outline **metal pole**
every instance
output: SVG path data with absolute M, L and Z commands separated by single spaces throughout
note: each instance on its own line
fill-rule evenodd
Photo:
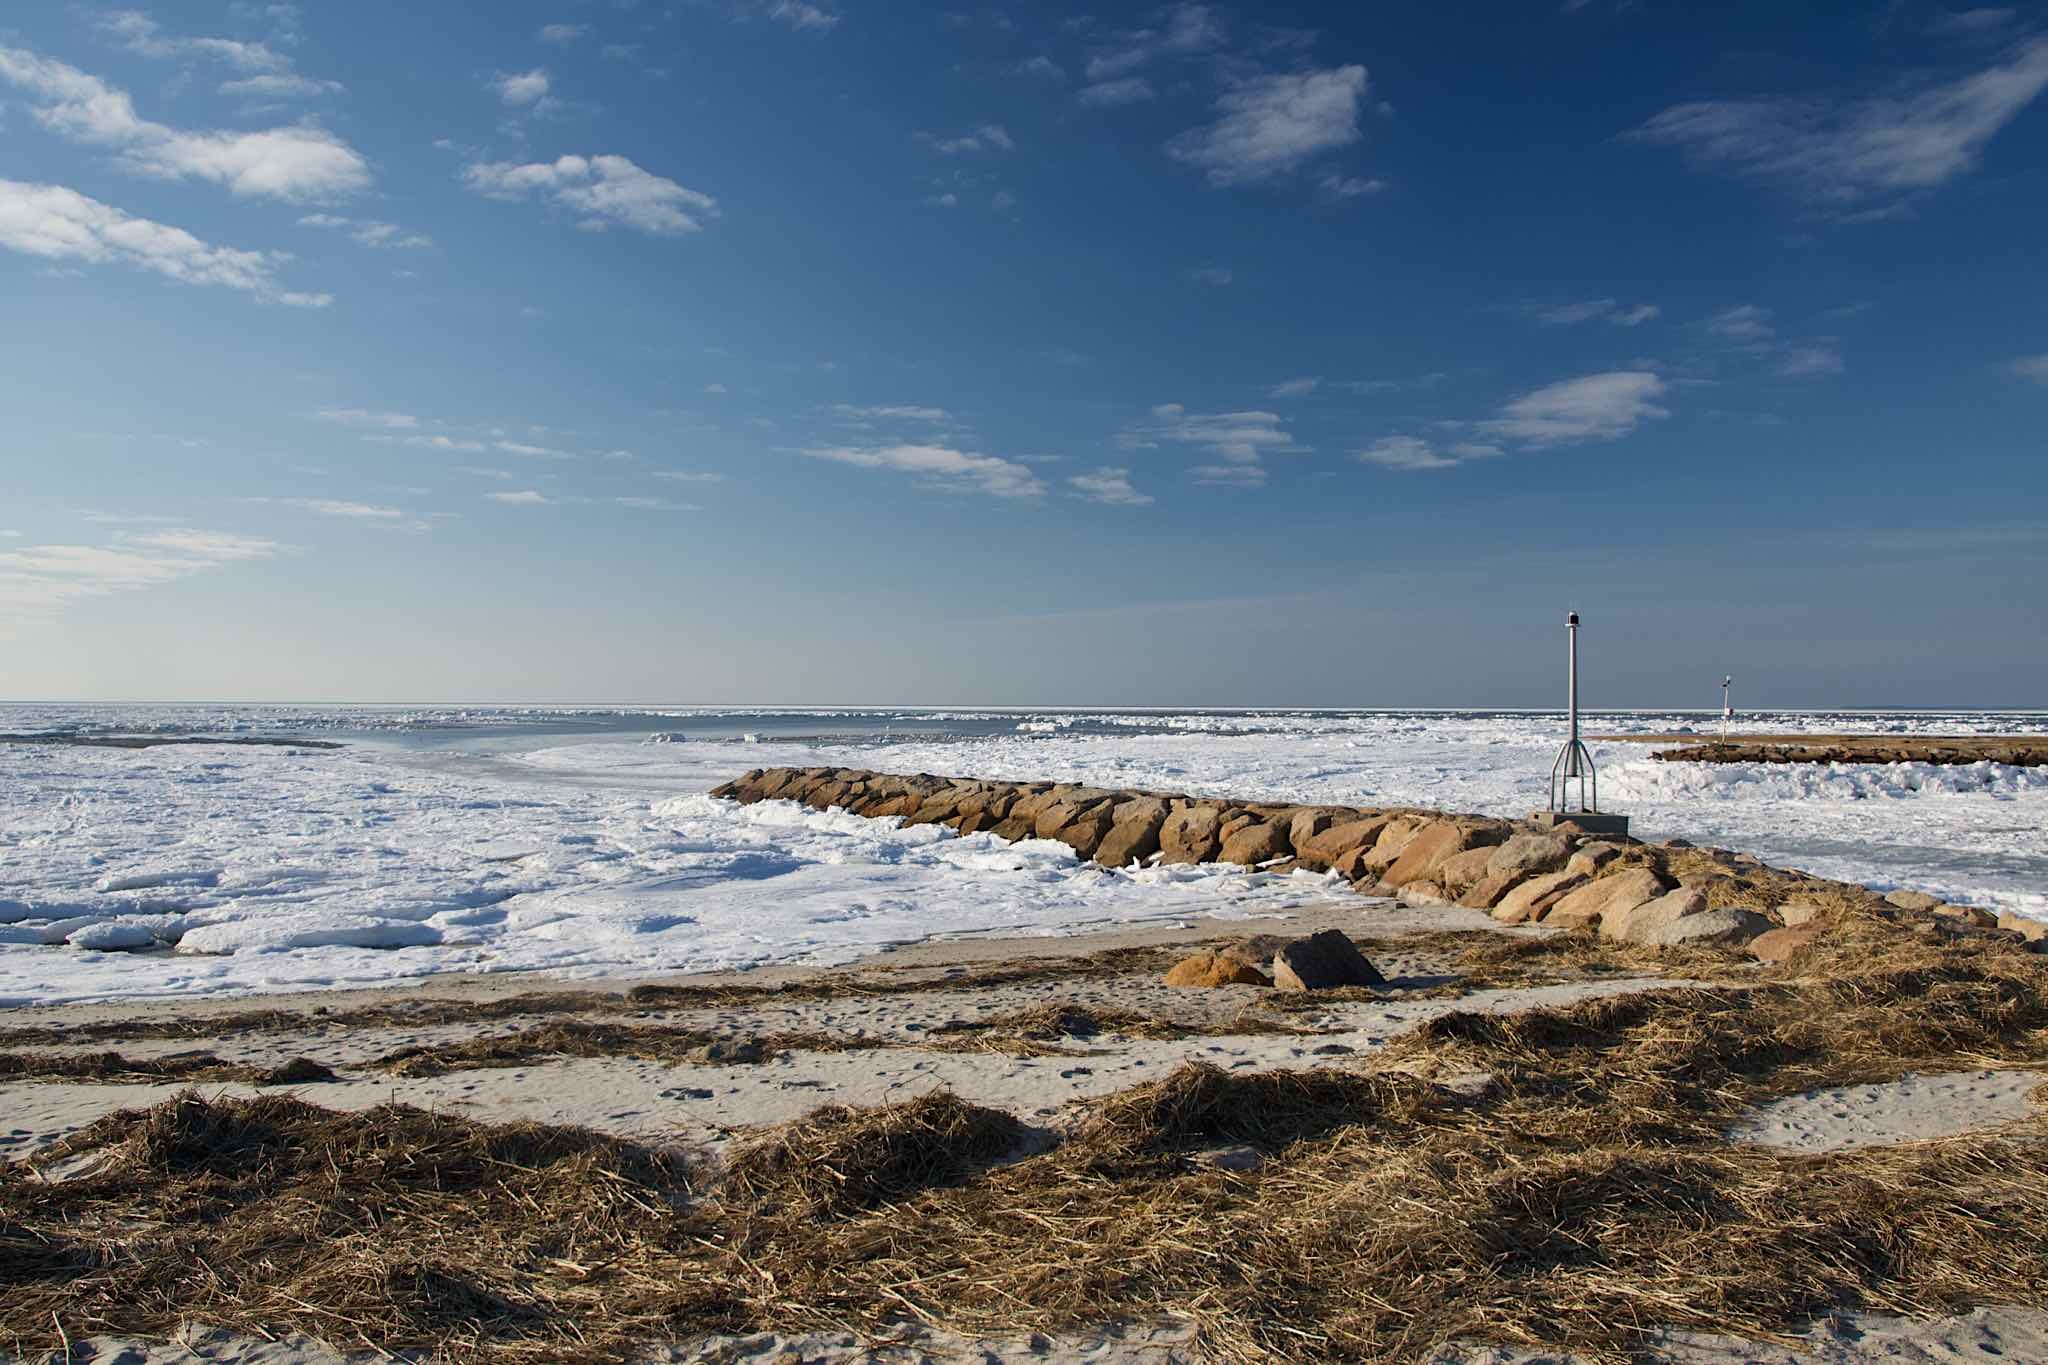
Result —
M 1577 638 L 1579 626 L 1579 615 L 1574 611 L 1568 615 L 1569 663 L 1569 742 L 1575 748 L 1579 742 L 1577 657 Z

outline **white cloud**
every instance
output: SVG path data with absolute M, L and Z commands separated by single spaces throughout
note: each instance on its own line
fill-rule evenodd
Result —
M 984 123 L 965 133 L 949 138 L 940 138 L 924 132 L 916 133 L 915 137 L 943 155 L 973 154 L 991 150 L 1006 151 L 1014 149 L 1014 140 L 1000 124 Z
M 1222 187 L 1253 183 L 1292 171 L 1316 154 L 1359 141 L 1358 108 L 1367 87 L 1367 70 L 1357 64 L 1331 69 L 1256 77 L 1225 93 L 1216 103 L 1224 116 L 1213 124 L 1181 133 L 1166 143 L 1170 157 L 1205 170 L 1211 184 Z
M 551 77 L 545 68 L 537 68 L 521 73 L 498 73 L 490 83 L 504 105 L 515 107 L 523 107 L 535 104 L 550 94 Z
M 1305 396 L 1315 391 L 1321 383 L 1320 377 L 1302 377 L 1277 383 L 1270 391 L 1270 396 L 1277 398 L 1298 397 Z
M 415 249 L 433 246 L 432 239 L 424 234 L 412 233 L 396 225 L 374 220 L 358 220 L 325 213 L 302 216 L 298 221 L 299 226 L 348 231 L 351 238 L 360 245 L 375 249 Z
M 959 200 L 956 194 L 949 192 L 941 195 L 927 197 L 925 201 L 929 205 L 948 208 L 954 208 L 958 206 Z
M 537 35 L 540 41 L 553 44 L 567 44 L 576 42 L 588 32 L 588 24 L 555 23 L 542 26 Z
M 266 74 L 226 81 L 219 86 L 219 92 L 224 95 L 265 99 L 312 98 L 327 94 L 340 93 L 345 89 L 339 82 L 315 79 L 296 74 Z
M 1077 102 L 1090 107 L 1117 107 L 1153 99 L 1156 93 L 1150 81 L 1142 77 L 1129 77 L 1094 83 L 1081 89 L 1076 96 Z
M 1268 476 L 1266 468 L 1258 465 L 1199 465 L 1190 470 L 1197 484 L 1246 488 L 1262 488 L 1266 485 Z
M 221 184 L 238 196 L 274 198 L 294 202 L 329 200 L 365 189 L 372 182 L 368 162 L 346 142 L 311 123 L 250 132 L 187 132 L 139 118 L 128 94 L 70 66 L 20 49 L 0 47 L 0 77 L 38 100 L 32 116 L 48 130 L 75 141 L 117 149 L 118 164 L 136 173 L 167 180 L 197 179 Z
M 363 440 L 379 444 L 396 445 L 447 452 L 480 453 L 488 449 L 484 443 L 477 440 L 439 435 L 416 434 L 401 436 L 373 434 L 364 436 Z
M 405 515 L 398 508 L 350 501 L 314 498 L 249 498 L 244 501 L 282 505 L 324 516 L 355 520 L 400 520 Z
M 1345 198 L 1377 193 L 1386 188 L 1386 182 L 1378 178 L 1368 178 L 1350 177 L 1333 174 L 1325 177 L 1319 182 L 1322 189 L 1339 197 Z
M 486 499 L 503 504 L 525 506 L 546 505 L 550 500 L 537 490 L 527 489 L 517 491 L 493 492 L 483 495 Z
M 1396 392 L 1427 391 L 1440 385 L 1448 376 L 1442 372 L 1432 372 L 1414 378 L 1337 381 L 1337 386 L 1362 395 Z
M 2002 63 L 1962 79 L 1925 88 L 1915 94 L 1851 100 L 1838 98 L 1710 100 L 1676 105 L 1656 115 L 1631 135 L 1639 140 L 1681 148 L 1697 165 L 1784 184 L 1800 195 L 1840 208 L 1864 200 L 1934 188 L 1974 168 L 1984 145 L 2048 86 L 2048 39 L 2034 39 Z
M 132 53 L 155 59 L 201 57 L 218 60 L 239 70 L 254 72 L 282 71 L 290 67 L 290 61 L 263 44 L 213 37 L 179 37 L 166 35 L 158 24 L 143 12 L 129 10 L 112 12 L 100 19 L 98 27 L 123 43 Z
M 1150 421 L 1129 429 L 1118 438 L 1118 444 L 1127 449 L 1153 448 L 1162 443 L 1188 444 L 1229 465 L 1257 466 L 1263 454 L 1292 451 L 1299 448 L 1282 428 L 1279 414 L 1254 410 L 1210 414 L 1188 413 L 1181 404 L 1165 404 L 1153 408 Z
M 1065 70 L 1051 59 L 1042 55 L 1038 55 L 1021 62 L 1016 69 L 1021 74 L 1054 81 L 1063 81 L 1067 78 Z
M 485 467 L 463 465 L 453 467 L 453 472 L 470 476 L 508 482 L 514 481 L 520 477 L 509 471 Z
M 2014 376 L 2044 385 L 2048 385 L 2048 353 L 2015 358 L 2006 364 L 2005 369 Z
M 1177 3 L 1165 11 L 1163 27 L 1141 29 L 1123 33 L 1089 60 L 1086 70 L 1090 81 L 1101 81 L 1123 75 L 1164 56 L 1182 56 L 1208 51 L 1222 44 L 1226 36 L 1222 19 L 1214 7 L 1195 3 Z
M 865 421 L 875 419 L 914 421 L 942 424 L 951 422 L 951 416 L 945 409 L 931 406 L 906 405 L 859 406 L 836 403 L 831 411 L 843 418 Z
M 1727 309 L 1708 318 L 1704 325 L 1711 334 L 1731 340 L 1747 343 L 1768 343 L 1777 334 L 1771 320 L 1770 310 L 1754 305 L 1742 305 Z
M 573 452 L 542 446 L 501 440 L 493 442 L 493 448 L 501 452 L 521 457 L 564 460 L 568 460 L 577 458 Z
M 315 415 L 321 420 L 353 428 L 371 428 L 383 430 L 415 430 L 421 423 L 416 416 L 404 413 L 368 410 L 360 408 L 329 408 L 319 410 Z
M 1618 371 L 1591 375 L 1542 387 L 1504 405 L 1499 417 L 1478 424 L 1482 430 L 1538 448 L 1590 440 L 1612 440 L 1631 434 L 1642 421 L 1669 416 L 1668 411 L 1653 402 L 1665 392 L 1665 384 L 1656 374 L 1640 371 Z
M 1234 273 L 1231 269 L 1220 267 L 1203 267 L 1190 272 L 1192 278 L 1199 282 L 1219 287 L 1231 284 L 1234 278 Z
M 676 512 L 693 512 L 702 510 L 701 506 L 655 497 L 631 495 L 614 497 L 605 501 L 615 505 L 637 509 Z
M 742 8 L 741 14 L 754 10 L 794 30 L 825 32 L 830 30 L 840 22 L 840 16 L 828 8 L 803 0 L 754 0 Z
M 1594 320 L 1604 320 L 1618 326 L 1633 327 L 1654 319 L 1661 313 L 1656 305 L 1642 304 L 1624 307 L 1614 298 L 1604 298 L 1560 305 L 1539 310 L 1536 319 L 1547 325 L 1571 325 Z
M 1149 506 L 1154 500 L 1151 496 L 1138 492 L 1129 480 L 1129 471 L 1126 467 L 1102 466 L 1091 473 L 1072 476 L 1066 481 L 1079 495 L 1091 501 L 1114 506 Z
M 804 449 L 803 455 L 862 468 L 890 470 L 915 476 L 924 485 L 947 491 L 970 492 L 1005 498 L 1038 497 L 1046 491 L 1041 481 L 1023 464 L 994 456 L 958 450 L 947 446 L 906 443 L 874 447 L 828 447 Z
M 1817 377 L 1843 373 L 1845 366 L 1840 350 L 1833 342 L 1824 340 L 1789 347 L 1781 358 L 1776 371 L 1780 376 L 1792 378 Z
M 1403 471 L 1449 468 L 1460 462 L 1456 459 L 1439 454 L 1428 441 L 1409 435 L 1395 435 L 1380 438 L 1355 455 L 1361 461 Z
M 464 168 L 462 179 L 469 188 L 488 197 L 513 201 L 534 194 L 583 216 L 580 226 L 598 230 L 617 223 L 652 235 L 674 235 L 701 230 L 701 219 L 719 216 L 714 198 L 650 173 L 621 155 L 586 156 L 566 155 L 551 163 L 477 163 Z
M 1005 212 L 1014 207 L 1017 201 L 1013 193 L 1005 189 L 1000 189 L 991 196 L 990 207 L 994 212 Z
M 188 284 L 218 286 L 249 292 L 260 301 L 306 307 L 326 307 L 333 296 L 283 290 L 276 277 L 277 267 L 289 258 L 279 254 L 214 246 L 178 228 L 137 217 L 64 187 L 0 180 L 0 246 L 47 260 L 129 264 Z
M 712 382 L 703 386 L 703 393 L 714 395 L 722 395 L 728 393 L 728 388 L 724 383 Z
M 654 470 L 653 476 L 667 481 L 683 483 L 713 483 L 726 481 L 726 476 L 720 473 L 704 471 Z
M 272 540 L 204 530 L 174 529 L 127 537 L 117 546 L 39 545 L 0 552 L 0 626 L 21 626 L 50 620 L 78 600 L 152 587 L 229 563 L 272 557 L 290 548 Z

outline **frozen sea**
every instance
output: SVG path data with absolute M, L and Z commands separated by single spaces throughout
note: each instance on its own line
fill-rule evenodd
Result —
M 0 1004 L 371 985 L 440 971 L 545 971 L 584 977 L 848 959 L 880 946 L 972 931 L 1042 934 L 1205 912 L 1253 917 L 1346 891 L 1322 878 L 1207 868 L 1101 871 L 1054 842 L 1016 844 L 769 803 L 743 809 L 703 793 L 749 767 L 830 764 L 1359 805 L 1401 803 L 1513 816 L 1540 807 L 1562 724 L 1557 714 L 1465 711 L 1072 711 L 0 705 L 0 730 L 249 735 L 340 741 L 342 748 L 167 746 L 141 750 L 0 744 Z M 1637 834 L 1730 846 L 1816 873 L 2048 918 L 2048 772 L 1994 765 L 1665 765 L 1638 744 L 1595 744 L 1603 806 L 1632 814 Z M 2048 730 L 2048 713 L 1747 713 L 1745 731 L 1998 734 Z M 1592 716 L 1592 734 L 1713 730 L 1701 713 L 1633 712 Z

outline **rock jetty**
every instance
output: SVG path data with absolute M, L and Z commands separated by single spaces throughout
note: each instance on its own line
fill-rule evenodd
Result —
M 2027 767 L 2048 766 L 2048 736 L 1764 736 L 1714 740 L 1653 752 L 1654 759 L 1675 762 L 1794 764 L 1799 763 L 1922 763 L 1951 766 L 1985 762 Z M 1653 741 L 1678 737 L 1644 737 Z
M 1363 893 L 1421 905 L 1456 905 L 1484 912 L 1505 924 L 1541 924 L 1649 946 L 1747 948 L 1773 961 L 1789 958 L 1845 915 L 1859 913 L 1912 922 L 1916 931 L 1935 937 L 1996 937 L 2048 949 L 2048 925 L 1948 903 L 1920 893 L 1894 892 L 1889 899 L 1864 887 L 1768 867 L 1750 855 L 1692 846 L 1679 839 L 1662 844 L 1590 836 L 1571 827 L 1539 828 L 1532 823 L 1406 807 L 1370 808 L 1254 802 L 1060 783 L 1026 783 L 816 767 L 753 770 L 711 793 L 744 804 L 779 799 L 912 824 L 940 824 L 963 833 L 987 832 L 1008 840 L 1054 839 L 1108 869 L 1150 864 L 1229 863 L 1276 872 L 1301 870 L 1333 874 Z M 1240 964 L 1213 963 L 1206 971 L 1226 976 Z

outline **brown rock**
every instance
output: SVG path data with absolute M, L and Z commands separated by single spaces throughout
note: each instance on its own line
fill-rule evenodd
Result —
M 1687 915 L 1702 913 L 1709 909 L 1707 895 L 1697 887 L 1681 887 L 1643 903 L 1632 909 L 1603 917 L 1599 928 L 1602 937 L 1619 941 L 1641 942 L 1645 935 Z
M 1338 930 L 1325 930 L 1314 935 L 1288 943 L 1276 953 L 1274 961 L 1274 982 L 1280 989 L 1311 990 L 1353 986 L 1377 986 L 1385 984 L 1385 979 L 1357 950 L 1354 944 Z
M 1828 916 L 1828 912 L 1819 906 L 1808 903 L 1793 902 L 1778 907 L 1777 914 L 1787 928 L 1795 928 L 1825 920 Z
M 1939 898 L 1920 891 L 1903 889 L 1893 891 L 1884 897 L 1885 902 L 1893 907 L 1911 912 L 1922 912 L 1931 911 L 1942 903 Z
M 1643 942 L 1652 946 L 1738 946 L 1759 938 L 1774 927 L 1764 916 L 1745 909 L 1719 909 L 1683 917 L 1645 935 Z
M 1253 823 L 1240 828 L 1223 839 L 1218 860 L 1250 867 L 1287 855 L 1291 851 L 1286 842 L 1286 829 L 1275 823 Z
M 1491 859 L 1498 850 L 1490 846 L 1480 846 L 1452 855 L 1437 866 L 1431 878 L 1447 891 L 1457 894 L 1463 893 L 1485 876 Z
M 1298 851 L 1315 836 L 1328 829 L 1340 819 L 1349 817 L 1352 813 L 1341 808 L 1323 807 L 1299 807 L 1294 810 L 1287 824 L 1290 847 Z
M 1999 928 L 2020 934 L 2024 942 L 2033 943 L 2048 940 L 2048 923 L 2008 912 L 2000 915 L 1997 922 Z
M 1374 873 L 1382 873 L 1398 859 L 1408 843 L 1417 836 L 1432 822 L 1416 816 L 1398 816 L 1388 820 L 1364 863 Z
M 1404 844 L 1399 855 L 1382 873 L 1383 880 L 1397 886 L 1428 877 L 1447 859 L 1472 847 L 1498 840 L 1499 831 L 1485 826 L 1472 826 L 1449 821 L 1439 821 L 1430 825 Z
M 1398 888 L 1398 897 L 1404 903 L 1417 906 L 1436 905 L 1446 906 L 1455 904 L 1455 897 L 1444 887 L 1436 882 L 1425 880 L 1409 883 Z
M 1945 903 L 1936 907 L 1934 913 L 1948 917 L 1964 920 L 1980 928 L 1989 928 L 2000 927 L 1998 915 L 1980 908 Z
M 1590 877 L 1620 855 L 1620 847 L 1611 843 L 1597 842 L 1583 845 L 1565 863 L 1566 868 Z
M 1752 955 L 1765 962 L 1784 962 L 1820 937 L 1821 931 L 1817 925 L 1807 925 L 1799 927 L 1787 927 L 1768 930 L 1749 943 L 1748 948 Z
M 1156 798 L 1140 798 L 1118 804 L 1112 811 L 1112 826 L 1095 851 L 1095 860 L 1103 866 L 1120 868 L 1147 858 L 1160 850 L 1160 833 L 1168 813 L 1166 802 Z
M 1206 988 L 1227 985 L 1271 986 L 1273 982 L 1259 969 L 1229 952 L 1203 951 L 1176 963 L 1165 975 L 1164 984 L 1171 987 L 1197 987 Z
M 1568 929 L 1596 926 L 1608 915 L 1623 916 L 1652 900 L 1660 897 L 1671 887 L 1668 881 L 1649 867 L 1638 866 L 1621 869 L 1576 889 L 1559 899 L 1541 918 L 1545 925 Z
M 1214 805 L 1189 805 L 1170 813 L 1163 823 L 1160 835 L 1162 861 L 1168 863 L 1199 863 L 1213 860 L 1220 845 L 1221 808 Z
M 1512 836 L 1494 849 L 1487 867 L 1488 875 L 1507 873 L 1530 875 L 1556 870 L 1564 864 L 1571 851 L 1565 840 L 1549 834 L 1521 833 Z
M 1587 879 L 1584 874 L 1568 869 L 1536 877 L 1521 883 L 1503 897 L 1493 911 L 1493 917 L 1503 923 L 1521 923 L 1540 915 L 1555 901 Z
M 1295 840 L 1295 850 L 1303 865 L 1315 870 L 1331 869 L 1347 854 L 1360 849 L 1369 850 L 1393 817 L 1378 815 L 1337 822 L 1305 841 Z
M 1092 858 L 1112 826 L 1109 803 L 1103 802 L 1056 830 L 1051 838 L 1070 847 L 1082 858 Z

